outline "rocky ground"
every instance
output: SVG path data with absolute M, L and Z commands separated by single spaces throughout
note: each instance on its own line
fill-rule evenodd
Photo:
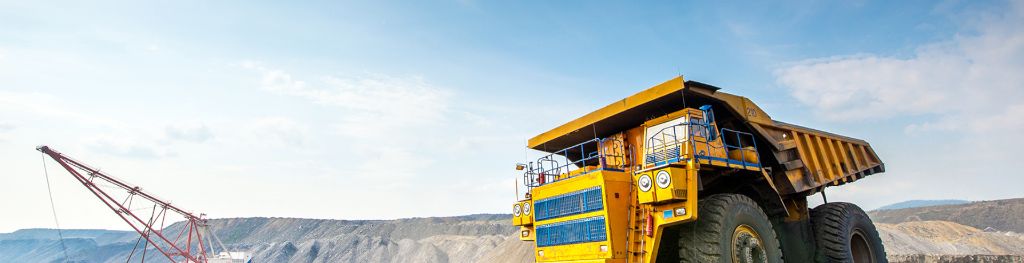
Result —
M 1024 234 L 1024 198 L 1017 199 L 1010 199 L 972 202 L 966 204 L 919 207 L 889 210 L 879 210 L 868 212 L 872 219 L 877 223 L 886 223 L 890 224 L 915 221 L 949 221 L 984 230 L 986 229 L 998 231 L 1011 231 Z
M 240 218 L 211 220 L 211 226 L 220 238 L 233 250 L 249 251 L 254 257 L 254 262 L 532 262 L 532 244 L 517 240 L 515 228 L 510 225 L 509 215 L 470 215 L 470 216 L 389 220 L 329 220 L 282 218 Z M 1024 207 L 1024 199 L 973 202 L 961 205 L 901 209 L 871 212 L 887 250 L 891 262 L 950 263 L 969 262 L 1024 263 L 1024 237 L 1017 229 L 1024 220 L 1024 212 L 1008 212 L 1003 210 Z M 99 230 L 71 230 L 64 232 L 69 253 L 76 262 L 124 262 L 138 236 L 134 232 Z M 64 255 L 54 230 L 30 229 L 0 235 L 0 262 L 61 262 Z
M 514 234 L 517 229 L 510 225 L 510 215 L 473 215 L 457 217 L 401 219 L 397 220 L 329 220 L 282 218 L 239 218 L 211 220 L 211 227 L 231 250 L 246 251 L 253 255 L 254 262 L 532 262 L 532 248 L 529 243 L 519 241 Z M 65 243 L 74 262 L 124 262 L 138 237 L 132 232 L 97 230 L 65 230 Z M 63 262 L 63 251 L 54 230 L 42 229 L 30 229 L 0 235 L 0 262 Z M 175 233 L 173 225 L 166 231 Z M 139 262 L 137 254 L 132 262 Z
M 1021 233 L 1024 228 L 1024 199 L 1009 199 L 1003 200 L 973 202 L 965 204 L 921 207 L 889 210 L 873 211 L 869 213 L 878 228 L 890 261 L 896 263 L 954 263 L 965 262 L 1010 263 L 1024 262 L 1024 237 Z
M 918 221 L 895 224 L 886 224 L 880 223 L 876 224 L 887 250 L 888 254 L 898 255 L 917 254 L 940 255 L 1024 255 L 1024 235 L 1012 232 L 986 232 L 973 227 L 962 225 L 954 222 L 942 221 Z

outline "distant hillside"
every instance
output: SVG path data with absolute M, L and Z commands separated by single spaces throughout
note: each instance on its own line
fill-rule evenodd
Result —
M 508 214 L 484 214 L 455 217 L 416 218 L 392 220 L 333 220 L 282 218 L 232 218 L 210 220 L 211 226 L 231 250 L 246 251 L 254 256 L 255 262 L 533 262 L 532 243 L 519 241 Z M 1017 233 L 1024 233 L 1024 199 L 1003 200 L 873 211 L 869 213 L 877 225 L 892 262 L 1024 262 L 1024 236 Z M 73 260 L 77 262 L 124 262 L 138 237 L 134 232 L 97 230 L 67 230 L 65 243 Z M 28 229 L 0 235 L 0 262 L 62 262 L 63 253 L 54 231 L 49 229 Z M 164 231 L 173 232 L 182 225 L 176 223 Z
M 97 229 L 72 229 L 70 230 L 63 230 L 61 233 L 65 239 L 90 239 L 99 244 L 107 244 L 121 242 L 134 241 L 138 234 L 132 231 L 103 230 Z M 41 240 L 58 240 L 59 236 L 57 230 L 53 229 L 24 229 L 9 233 L 0 233 L 0 240 L 24 240 L 28 239 Z
M 970 203 L 970 201 L 964 200 L 910 200 L 884 206 L 875 210 L 888 210 L 909 208 L 926 207 L 930 206 L 949 205 L 954 205 Z
M 989 228 L 1000 231 L 1012 231 L 1024 234 L 1024 198 L 1000 200 L 971 202 L 966 204 L 933 206 L 890 210 L 879 210 L 868 212 L 875 223 L 882 223 L 895 224 L 912 221 L 950 221 L 984 230 Z
M 231 250 L 247 251 L 254 256 L 254 262 L 530 262 L 532 251 L 529 243 L 519 241 L 515 234 L 517 229 L 510 224 L 511 215 L 486 214 L 454 217 L 416 218 L 392 220 L 332 220 L 281 218 L 235 218 L 210 220 L 211 227 Z M 65 242 L 72 260 L 78 262 L 125 262 L 138 236 L 133 232 L 98 230 L 64 230 Z M 55 231 L 50 229 L 28 229 L 0 235 L 0 262 L 63 262 L 63 251 Z M 174 232 L 181 224 L 169 226 L 165 231 Z M 131 262 L 138 262 L 137 255 Z M 151 252 L 150 257 L 158 254 Z

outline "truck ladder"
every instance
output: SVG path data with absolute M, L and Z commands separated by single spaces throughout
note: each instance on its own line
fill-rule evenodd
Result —
M 627 263 L 632 262 L 643 262 L 645 252 L 644 234 L 645 236 L 644 229 L 646 220 L 645 215 L 648 213 L 645 208 L 640 205 L 635 194 L 631 194 L 632 203 L 629 210 L 630 212 L 630 216 L 628 224 L 629 229 L 627 232 Z

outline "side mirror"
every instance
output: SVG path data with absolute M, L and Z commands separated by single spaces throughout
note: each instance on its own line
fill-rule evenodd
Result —
M 516 170 L 519 171 L 524 170 L 526 167 L 526 165 L 521 163 L 517 163 L 515 167 Z

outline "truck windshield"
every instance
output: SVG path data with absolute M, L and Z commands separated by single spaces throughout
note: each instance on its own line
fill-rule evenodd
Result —
M 681 157 L 681 151 L 686 142 L 695 138 L 707 138 L 708 132 L 708 127 L 701 116 L 693 114 L 689 114 L 646 128 L 645 135 L 644 166 L 669 162 L 680 159 Z
M 647 143 L 646 147 L 649 149 L 662 149 L 674 146 L 686 141 L 688 132 L 687 131 L 687 125 L 685 125 L 687 116 L 681 116 L 681 117 L 659 124 L 646 128 L 647 139 Z

